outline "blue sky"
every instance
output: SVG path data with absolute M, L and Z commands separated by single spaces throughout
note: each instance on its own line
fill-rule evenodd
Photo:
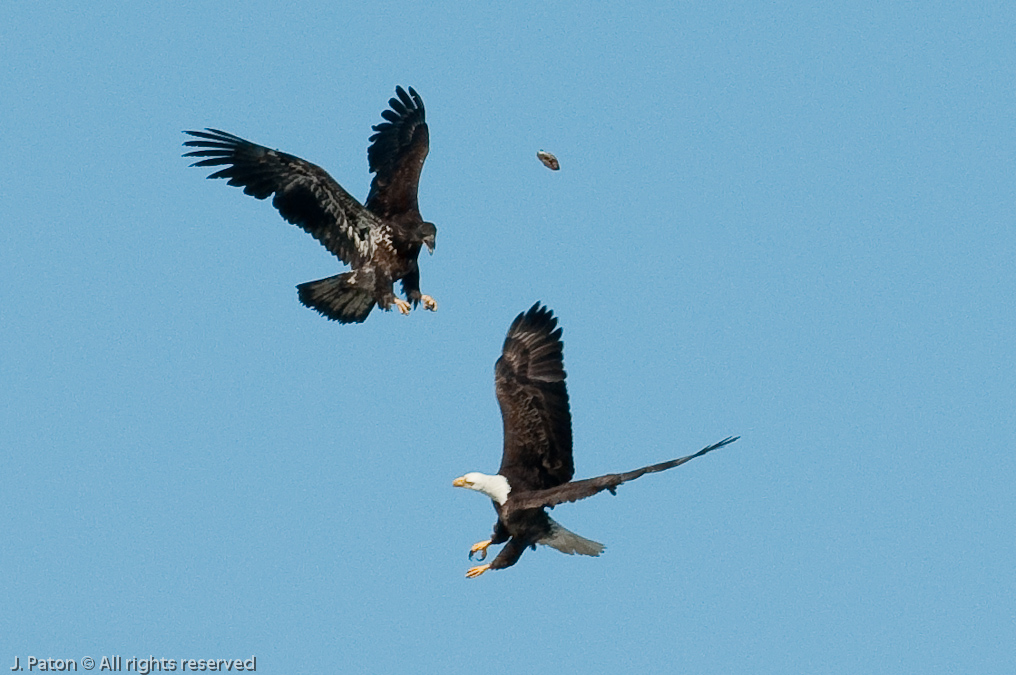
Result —
M 258 658 L 259 673 L 677 672 L 706 673 L 1010 672 L 1016 647 L 1016 419 L 1014 13 L 1009 3 L 516 3 L 495 9 L 464 3 L 91 2 L 7 2 L 0 13 L 2 217 L 0 232 L 0 569 L 3 575 L 0 664 L 36 657 Z M 368 191 L 366 140 L 397 84 L 416 87 L 426 103 L 432 144 L 421 182 L 421 212 L 439 227 L 435 256 L 422 259 L 422 289 L 439 301 L 438 313 L 374 314 L 360 327 L 332 324 L 298 304 L 294 285 L 342 270 L 322 247 L 263 204 L 186 165 L 181 130 L 214 126 L 319 163 L 360 200 Z M 515 568 L 466 580 L 468 546 L 488 535 L 495 515 L 484 497 L 450 487 L 463 472 L 497 470 L 502 427 L 493 391 L 493 364 L 511 319 L 538 299 L 550 305 L 563 324 L 578 477 L 630 469 L 690 453 L 729 434 L 743 436 L 733 447 L 553 513 L 566 526 L 609 547 L 597 560 L 530 550 Z M 558 155 L 563 169 L 550 173 L 534 157 L 541 147 Z

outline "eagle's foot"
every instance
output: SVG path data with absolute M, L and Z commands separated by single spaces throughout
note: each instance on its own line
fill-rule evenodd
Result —
M 424 308 L 430 311 L 436 311 L 437 307 L 437 303 L 430 295 L 422 294 L 420 298 Z
M 407 302 L 399 298 L 395 298 L 394 303 L 401 314 L 405 315 L 409 315 L 411 310 L 411 305 Z
M 484 564 L 486 565 L 477 566 L 469 569 L 466 574 L 466 578 L 474 578 L 479 576 L 485 572 L 490 568 L 490 564 Z
M 477 554 L 477 561 L 483 561 L 486 557 L 488 547 L 492 544 L 492 540 L 484 540 L 486 541 L 479 542 L 473 545 L 470 550 L 469 559 L 472 561 L 474 554 Z

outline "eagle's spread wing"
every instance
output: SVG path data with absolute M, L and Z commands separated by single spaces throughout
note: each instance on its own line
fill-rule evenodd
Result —
M 595 478 L 571 482 L 547 489 L 518 494 L 512 490 L 512 502 L 515 509 L 528 509 L 554 506 L 561 503 L 572 502 L 594 495 L 603 490 L 615 491 L 618 486 L 648 473 L 659 472 L 676 467 L 690 460 L 737 441 L 739 437 L 729 437 L 707 447 L 692 455 L 624 473 L 606 475 Z
M 495 364 L 496 393 L 502 414 L 504 427 L 504 452 L 499 474 L 506 477 L 513 490 L 535 490 L 553 487 L 569 481 L 573 474 L 571 419 L 563 365 L 563 347 L 557 321 L 550 310 L 537 304 L 517 317 L 510 327 L 503 346 L 502 355 Z
M 418 185 L 423 165 L 429 150 L 429 131 L 425 119 L 425 109 L 421 98 L 411 86 L 408 93 L 401 87 L 396 87 L 397 98 L 389 99 L 390 109 L 382 111 L 382 116 L 386 121 L 372 127 L 375 132 L 370 138 L 368 153 L 369 170 L 375 174 L 365 206 L 375 214 L 388 218 L 411 212 L 418 216 Z
M 273 205 L 287 221 L 300 227 L 313 236 L 342 261 L 355 267 L 372 257 L 378 231 L 382 226 L 378 219 L 361 205 L 321 168 L 300 158 L 252 143 L 232 134 L 214 129 L 184 132 L 199 139 L 185 142 L 185 146 L 201 149 L 185 153 L 185 157 L 205 158 L 191 165 L 198 167 L 225 166 L 207 178 L 227 178 L 229 185 L 243 188 L 244 193 L 263 200 L 274 193 Z

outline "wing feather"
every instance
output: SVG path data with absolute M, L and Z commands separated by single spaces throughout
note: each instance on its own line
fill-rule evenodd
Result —
M 547 489 L 533 491 L 526 493 L 517 493 L 513 488 L 511 503 L 513 509 L 526 509 L 552 507 L 560 503 L 573 502 L 596 494 L 604 490 L 615 491 L 621 484 L 638 478 L 645 474 L 663 471 L 679 466 L 693 459 L 737 441 L 740 437 L 728 437 L 701 450 L 693 455 L 645 467 L 629 472 L 617 474 L 610 474 L 594 478 L 571 482 Z
M 184 132 L 198 139 L 185 142 L 185 146 L 200 149 L 185 153 L 185 157 L 203 158 L 190 165 L 197 167 L 226 167 L 213 172 L 208 178 L 224 178 L 232 186 L 243 188 L 244 193 L 261 200 L 275 194 L 272 203 L 285 220 L 304 229 L 341 260 L 355 268 L 373 256 L 377 232 L 384 225 L 348 193 L 323 169 L 298 157 L 252 143 L 235 135 L 215 129 L 204 130 Z
M 372 127 L 375 132 L 369 139 L 368 155 L 369 169 L 375 174 L 365 206 L 377 215 L 398 220 L 397 216 L 410 213 L 419 219 L 418 198 L 418 187 L 423 165 L 429 150 L 429 131 L 425 118 L 425 109 L 422 100 L 416 91 L 410 86 L 408 93 L 400 86 L 396 88 L 396 96 L 389 100 L 390 109 L 383 110 L 381 116 L 386 121 Z
M 504 446 L 502 462 L 499 473 L 507 478 L 513 490 L 532 490 L 548 488 L 568 482 L 574 473 L 571 422 L 563 359 L 562 332 L 550 310 L 537 303 L 529 310 L 519 315 L 511 325 L 504 343 L 501 356 L 495 364 L 495 385 L 504 425 Z

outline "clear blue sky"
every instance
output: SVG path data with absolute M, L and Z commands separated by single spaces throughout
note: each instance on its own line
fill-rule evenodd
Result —
M 1011 673 L 1016 651 L 1016 198 L 1016 29 L 1011 2 L 766 2 L 490 3 L 54 2 L 8 0 L 0 12 L 0 480 L 0 668 L 34 657 L 258 658 L 258 672 L 279 673 L 845 673 Z M 368 191 L 366 140 L 397 84 L 416 87 L 426 102 L 432 147 L 421 181 L 421 212 L 439 227 L 436 255 L 422 258 L 422 290 L 438 299 L 438 313 L 374 314 L 361 327 L 332 324 L 298 304 L 295 285 L 342 271 L 326 250 L 269 207 L 187 165 L 180 130 L 214 126 L 318 162 L 360 200 Z M 687 454 L 732 433 L 742 441 L 678 469 L 554 511 L 556 520 L 609 548 L 598 560 L 530 550 L 515 568 L 466 580 L 468 546 L 488 535 L 495 515 L 485 498 L 450 485 L 467 470 L 497 470 L 502 426 L 493 391 L 493 364 L 511 319 L 538 299 L 548 303 L 563 323 L 578 477 L 601 475 Z M 534 156 L 541 147 L 560 157 L 561 172 L 549 172 Z

